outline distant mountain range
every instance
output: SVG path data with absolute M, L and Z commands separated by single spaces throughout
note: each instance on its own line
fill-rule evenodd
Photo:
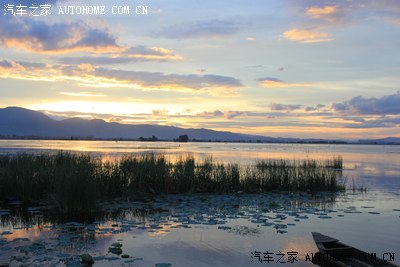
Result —
M 229 132 L 204 129 L 187 129 L 176 127 L 144 124 L 132 125 L 116 123 L 115 122 L 109 123 L 103 120 L 96 119 L 90 120 L 78 118 L 72 118 L 61 120 L 55 120 L 40 112 L 17 107 L 8 107 L 0 110 L 0 136 L 6 136 L 56 138 L 95 139 L 139 139 L 140 137 L 147 138 L 154 136 L 161 140 L 172 140 L 177 138 L 181 135 L 188 135 L 191 140 L 195 139 L 207 141 L 209 140 L 216 141 L 255 141 L 259 139 L 266 140 L 266 137 L 233 133 Z
M 182 135 L 187 135 L 190 140 L 207 141 L 249 142 L 275 142 L 298 143 L 345 143 L 344 141 L 338 140 L 310 139 L 288 138 L 278 138 L 254 135 L 239 134 L 226 131 L 217 131 L 206 129 L 197 129 L 191 128 L 187 129 L 178 127 L 143 124 L 131 125 L 112 122 L 110 123 L 100 119 L 89 120 L 78 118 L 73 118 L 61 120 L 55 120 L 40 112 L 17 107 L 7 107 L 0 110 L 0 137 L 5 138 L 25 138 L 62 139 L 123 139 L 136 140 L 149 138 L 154 136 L 161 140 L 173 140 Z M 400 144 L 400 138 L 392 137 L 373 140 L 359 140 L 350 143 L 374 143 L 383 144 L 396 143 Z

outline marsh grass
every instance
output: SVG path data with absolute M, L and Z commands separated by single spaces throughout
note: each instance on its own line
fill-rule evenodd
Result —
M 320 161 L 311 159 L 303 161 L 277 160 L 271 160 L 261 161 L 256 164 L 257 171 L 256 174 L 260 176 L 257 180 L 261 185 L 261 191 L 278 190 L 303 191 L 310 191 L 314 192 L 321 191 L 334 191 L 343 190 L 344 184 L 339 179 L 342 175 L 342 170 L 343 166 L 341 157 L 338 157 L 331 160 Z
M 273 190 L 292 191 L 307 191 L 311 192 L 344 190 L 344 185 L 341 181 L 342 171 L 342 159 L 338 157 L 331 160 L 322 161 L 316 160 L 297 161 L 283 160 L 262 160 L 251 166 L 241 166 L 237 164 L 225 164 L 219 163 L 210 158 L 198 162 L 191 156 L 182 157 L 174 162 L 168 160 L 166 156 L 153 154 L 128 155 L 119 160 L 111 162 L 103 162 L 98 158 L 83 154 L 77 154 L 61 152 L 57 154 L 34 154 L 0 155 L 0 200 L 4 201 L 16 199 L 29 203 L 36 201 L 46 201 L 49 205 L 53 205 L 61 214 L 90 213 L 96 211 L 98 201 L 123 197 L 133 199 L 138 196 L 157 194 L 196 193 L 196 192 L 229 194 L 238 192 L 253 193 L 265 192 Z

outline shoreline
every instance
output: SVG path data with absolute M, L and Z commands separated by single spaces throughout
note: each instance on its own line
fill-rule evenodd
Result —
M 32 141 L 94 141 L 117 142 L 141 142 L 145 143 L 148 142 L 155 143 L 159 142 L 182 143 L 221 143 L 244 144 L 312 144 L 345 145 L 382 145 L 386 146 L 396 145 L 394 146 L 400 145 L 400 143 L 394 142 L 387 142 L 370 141 L 372 142 L 366 141 L 364 142 L 335 140 L 331 139 L 311 141 L 300 140 L 298 141 L 269 141 L 247 140 L 227 141 L 229 140 L 190 140 L 186 142 L 183 142 L 175 140 L 167 139 L 151 140 L 151 138 L 145 140 L 141 140 L 140 138 L 95 138 L 73 137 L 27 137 L 21 136 L 15 137 L 8 137 L 0 136 L 0 140 Z

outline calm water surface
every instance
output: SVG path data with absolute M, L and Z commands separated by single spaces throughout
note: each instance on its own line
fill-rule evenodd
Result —
M 171 196 L 160 198 L 149 204 L 116 202 L 103 204 L 110 212 L 108 216 L 85 223 L 73 222 L 61 222 L 46 216 L 44 212 L 34 207 L 17 215 L 7 207 L 0 207 L 0 263 L 12 256 L 16 257 L 11 264 L 61 266 L 70 265 L 79 261 L 79 255 L 87 252 L 96 257 L 96 266 L 151 266 L 164 262 L 177 266 L 284 266 L 276 261 L 280 258 L 279 254 L 286 254 L 280 261 L 288 261 L 287 252 L 298 252 L 297 261 L 285 264 L 292 266 L 315 266 L 306 260 L 307 253 L 317 252 L 310 233 L 315 231 L 335 237 L 348 244 L 381 257 L 386 252 L 395 253 L 395 263 L 400 265 L 400 146 L 354 145 L 265 144 L 134 142 L 71 141 L 20 141 L 0 140 L 0 154 L 11 154 L 20 152 L 39 153 L 52 153 L 59 150 L 91 153 L 105 160 L 115 160 L 127 153 L 164 153 L 173 160 L 189 154 L 201 160 L 211 156 L 218 161 L 252 165 L 258 159 L 326 159 L 342 155 L 344 163 L 344 174 L 349 186 L 366 187 L 368 192 L 351 191 L 337 195 L 277 194 L 222 196 Z M 131 257 L 127 259 L 107 252 L 114 241 L 122 244 L 123 253 Z M 264 253 L 272 253 L 273 262 L 260 262 L 255 253 L 260 251 L 261 259 L 266 259 Z

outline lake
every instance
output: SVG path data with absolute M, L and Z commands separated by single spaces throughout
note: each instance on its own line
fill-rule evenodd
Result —
M 400 265 L 400 232 L 398 228 L 400 221 L 400 146 L 307 144 L 192 143 L 89 141 L 52 141 L 0 140 L 0 154 L 29 153 L 54 153 L 60 150 L 89 153 L 105 161 L 117 159 L 128 153 L 163 153 L 173 160 L 186 155 L 192 155 L 199 160 L 211 157 L 220 162 L 250 165 L 261 159 L 289 159 L 294 160 L 317 159 L 328 159 L 341 155 L 344 164 L 343 175 L 346 179 L 348 190 L 344 193 L 333 194 L 281 193 L 277 192 L 254 195 L 174 195 L 157 197 L 151 203 L 115 201 L 103 203 L 106 212 L 103 216 L 84 221 L 66 221 L 50 215 L 40 207 L 20 208 L 17 202 L 13 207 L 0 206 L 0 263 L 14 257 L 10 265 L 73 266 L 78 263 L 80 254 L 88 253 L 95 258 L 95 266 L 155 266 L 159 263 L 169 263 L 173 266 L 282 266 L 282 262 L 294 266 L 314 266 L 306 256 L 317 251 L 311 235 L 313 231 L 328 235 L 382 258 L 385 253 L 395 253 L 394 263 Z M 108 252 L 114 245 L 121 248 L 125 258 L 120 255 Z

